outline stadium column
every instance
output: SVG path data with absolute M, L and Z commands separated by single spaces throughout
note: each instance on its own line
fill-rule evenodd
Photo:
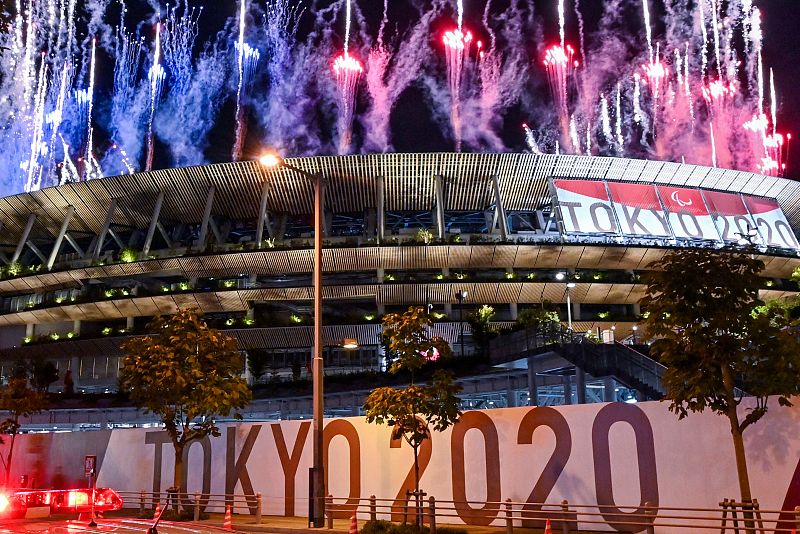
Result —
M 165 195 L 162 190 L 158 195 L 148 229 L 142 251 L 142 255 L 146 258 L 149 254 L 150 250 L 159 219 Z
M 379 245 L 383 243 L 385 231 L 385 216 L 384 193 L 384 178 L 380 176 L 376 178 L 375 198 L 376 218 L 376 239 Z
M 27 245 L 34 253 L 40 260 L 43 263 L 47 261 L 47 259 L 42 251 L 38 248 L 33 241 L 29 240 L 26 243 Z
M 538 391 L 535 357 L 530 355 L 527 359 L 528 389 L 529 389 L 529 406 L 539 406 Z
M 272 233 L 269 229 L 270 224 L 267 212 L 267 203 L 268 197 L 271 187 L 270 183 L 268 181 L 264 181 L 262 188 L 255 239 L 256 241 L 256 248 L 261 250 L 263 243 L 263 236 L 265 224 L 268 226 L 268 233 L 271 237 Z
M 435 195 L 436 203 L 435 220 L 438 240 L 444 240 L 445 236 L 445 226 L 444 203 L 444 177 L 441 175 L 436 175 L 434 179 Z
M 95 260 L 99 259 L 105 240 L 112 223 L 114 214 L 116 210 L 118 201 L 116 199 L 112 199 L 103 225 L 100 232 L 97 237 L 94 250 L 92 255 L 92 259 Z
M 16 263 L 19 259 L 30 234 L 34 224 L 36 220 L 36 214 L 31 213 L 28 218 L 26 225 L 20 238 L 14 253 L 11 259 L 11 264 Z
M 66 211 L 65 216 L 54 244 L 46 265 L 48 270 L 52 270 L 55 261 L 59 253 L 70 223 L 75 212 L 74 206 L 69 205 Z
M 213 207 L 215 192 L 215 187 L 211 186 L 209 189 L 206 200 L 203 217 L 198 237 L 197 243 L 199 250 L 205 249 L 206 242 L 211 215 Z
M 579 367 L 576 367 L 576 388 L 577 404 L 586 404 L 586 382 L 585 373 L 583 369 Z
M 501 235 L 501 240 L 506 241 L 507 240 L 509 231 L 508 226 L 508 222 L 500 190 L 498 177 L 496 174 L 492 176 L 492 180 L 495 202 L 496 217 Z

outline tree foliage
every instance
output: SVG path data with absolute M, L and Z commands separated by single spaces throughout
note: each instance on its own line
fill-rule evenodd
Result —
M 434 373 L 428 385 L 411 385 L 405 388 L 382 387 L 374 389 L 367 398 L 363 406 L 368 422 L 392 426 L 392 439 L 402 438 L 413 448 L 415 471 L 415 488 L 419 497 L 419 474 L 418 449 L 425 439 L 429 439 L 432 431 L 442 431 L 457 422 L 461 415 L 459 393 L 462 387 L 454 382 L 453 374 L 440 370 Z M 391 314 L 386 316 L 383 321 L 385 341 L 398 357 L 389 370 L 394 373 L 406 368 L 413 372 L 421 368 L 435 347 L 443 357 L 452 356 L 452 350 L 444 339 L 429 336 L 428 329 L 432 323 L 429 316 L 420 308 L 411 307 L 405 314 Z
M 488 353 L 489 343 L 491 339 L 497 336 L 497 332 L 493 331 L 491 327 L 491 323 L 496 314 L 494 308 L 488 305 L 484 305 L 468 315 L 467 319 L 472 331 L 473 342 L 478 349 L 482 356 L 488 357 Z
M 47 398 L 43 392 L 29 388 L 27 373 L 18 369 L 10 379 L 7 385 L 0 390 L 0 411 L 6 412 L 6 417 L 0 423 L 0 435 L 11 436 L 8 451 L 2 460 L 5 473 L 5 486 L 9 487 L 10 473 L 16 436 L 21 428 L 20 419 L 29 417 L 34 414 L 41 412 L 46 406 Z M 5 444 L 4 440 L 0 439 L 0 444 Z
M 438 336 L 431 336 L 429 330 L 433 324 L 433 320 L 423 307 L 410 307 L 405 313 L 401 314 L 394 313 L 385 315 L 382 322 L 383 328 L 382 336 L 387 355 L 392 362 L 389 372 L 396 372 L 402 369 L 408 370 L 412 375 L 412 383 L 414 374 L 428 362 L 436 358 L 444 358 L 452 356 L 452 349 L 446 340 Z
M 50 385 L 58 380 L 59 377 L 57 368 L 51 361 L 47 360 L 41 355 L 37 355 L 28 360 L 27 364 L 30 374 L 31 385 L 38 390 L 46 393 L 49 389 Z
M 183 452 L 188 443 L 209 436 L 219 436 L 220 432 L 215 422 L 215 416 L 228 416 L 233 410 L 235 418 L 242 418 L 236 411 L 247 405 L 251 398 L 251 392 L 242 376 L 243 362 L 235 340 L 207 326 L 197 311 L 184 309 L 167 318 L 156 317 L 149 325 L 151 335 L 131 339 L 123 344 L 124 359 L 120 377 L 121 388 L 128 391 L 133 402 L 147 412 L 156 414 L 165 426 L 175 448 L 174 486 L 181 488 Z
M 454 382 L 452 374 L 442 370 L 434 372 L 430 385 L 414 385 L 401 389 L 389 387 L 376 388 L 369 395 L 364 405 L 368 423 L 387 424 L 393 427 L 393 439 L 404 438 L 415 450 L 426 439 L 430 437 L 430 431 L 442 431 L 459 420 L 460 414 L 460 400 L 457 395 L 462 388 Z
M 774 314 L 753 313 L 753 309 L 764 304 L 759 298 L 759 290 L 764 284 L 759 275 L 764 266 L 761 261 L 743 253 L 709 253 L 706 249 L 672 251 L 648 267 L 653 270 L 645 278 L 647 286 L 641 305 L 647 310 L 646 329 L 655 340 L 650 350 L 666 367 L 664 382 L 671 410 L 683 419 L 691 412 L 701 412 L 707 409 L 728 418 L 732 433 L 743 500 L 751 500 L 742 435 L 743 431 L 765 415 L 769 396 L 777 396 L 780 404 L 790 405 L 789 397 L 797 393 L 800 358 L 796 341 L 788 330 L 774 320 Z M 742 419 L 736 410 L 742 399 L 736 395 L 737 388 L 754 397 L 755 404 Z
M 533 328 L 544 329 L 560 323 L 560 318 L 558 312 L 549 301 L 544 301 L 541 307 L 529 308 L 520 311 L 517 318 L 517 323 L 526 328 Z

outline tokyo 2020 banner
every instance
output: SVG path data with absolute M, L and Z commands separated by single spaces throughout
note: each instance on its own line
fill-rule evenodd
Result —
M 599 234 L 632 237 L 668 238 L 736 243 L 747 235 L 758 244 L 798 251 L 800 246 L 778 202 L 773 199 L 731 193 L 671 186 L 590 180 L 554 179 L 552 184 L 564 231 L 568 234 Z
M 626 513 L 647 502 L 668 507 L 715 508 L 723 498 L 738 498 L 738 486 L 729 428 L 725 419 L 711 414 L 692 415 L 680 422 L 661 402 L 647 402 L 636 404 L 617 403 L 535 408 L 526 407 L 465 412 L 459 424 L 425 442 L 420 451 L 421 488 L 439 500 L 458 501 L 453 521 L 479 525 L 503 525 L 504 511 L 497 503 L 510 499 L 536 511 L 538 502 L 557 503 L 564 499 L 576 505 L 602 505 L 608 523 L 603 530 L 622 531 L 631 527 L 619 523 Z M 186 453 L 187 486 L 188 492 L 263 494 L 264 514 L 304 516 L 307 512 L 308 476 L 312 452 L 310 421 L 286 421 L 277 423 L 247 423 L 222 427 L 222 436 L 194 443 Z M 162 492 L 172 484 L 173 448 L 165 432 L 155 429 L 124 429 L 107 431 L 20 435 L 14 455 L 13 477 L 27 474 L 40 488 L 85 485 L 83 461 L 85 454 L 97 454 L 98 485 L 128 491 Z M 413 455 L 407 444 L 392 440 L 389 427 L 367 424 L 363 417 L 326 420 L 325 435 L 327 486 L 339 505 L 353 504 L 360 498 L 401 499 L 413 484 Z M 800 408 L 780 408 L 774 401 L 764 419 L 746 431 L 745 437 L 753 495 L 758 498 L 763 509 L 792 509 L 800 504 Z M 236 512 L 247 513 L 247 507 L 240 503 Z M 341 516 L 351 515 L 344 507 Z

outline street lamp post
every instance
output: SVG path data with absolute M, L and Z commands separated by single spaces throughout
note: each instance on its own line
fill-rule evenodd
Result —
M 635 324 L 632 328 L 633 345 L 636 345 L 637 343 L 636 332 L 637 334 L 638 326 L 636 325 Z
M 566 282 L 566 304 L 567 308 L 568 330 L 570 332 L 572 332 L 572 320 L 571 299 L 570 290 L 577 285 L 573 282 Z M 566 279 L 566 273 L 560 272 L 556 274 L 556 280 L 562 281 Z
M 568 329 L 571 334 L 573 328 L 572 324 L 572 320 L 571 299 L 570 290 L 575 287 L 575 283 L 571 282 L 566 284 L 566 301 L 567 307 L 568 325 Z
M 313 274 L 314 298 L 314 317 L 312 375 L 312 400 L 313 408 L 312 431 L 312 466 L 310 473 L 311 497 L 309 503 L 309 521 L 316 528 L 324 527 L 325 507 L 325 486 L 323 445 L 323 429 L 324 405 L 322 340 L 322 226 L 323 209 L 322 202 L 322 177 L 307 172 L 286 162 L 281 158 L 273 154 L 266 154 L 259 159 L 260 163 L 267 167 L 276 167 L 292 170 L 311 180 L 314 185 L 314 251 Z
M 463 308 L 463 302 L 468 296 L 468 292 L 465 290 L 459 290 L 455 292 L 455 296 L 459 304 L 460 333 L 460 354 L 463 359 L 464 356 L 464 331 Z

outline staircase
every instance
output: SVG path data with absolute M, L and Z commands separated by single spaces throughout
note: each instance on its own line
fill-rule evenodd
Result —
M 560 354 L 563 358 L 595 377 L 613 376 L 621 383 L 644 394 L 650 400 L 659 400 L 666 396 L 662 381 L 665 367 L 652 359 L 631 347 L 619 343 L 609 344 L 577 343 L 561 344 L 555 352 Z
M 608 344 L 597 344 L 589 342 L 582 336 L 577 335 L 558 325 L 544 329 L 534 328 L 498 336 L 490 342 L 490 356 L 492 363 L 499 364 L 548 353 L 557 355 L 595 377 L 612 376 L 628 387 L 640 391 L 649 399 L 658 400 L 664 398 L 665 390 L 662 380 L 665 367 L 633 347 L 618 343 Z M 638 346 L 642 350 L 646 350 L 646 346 Z

